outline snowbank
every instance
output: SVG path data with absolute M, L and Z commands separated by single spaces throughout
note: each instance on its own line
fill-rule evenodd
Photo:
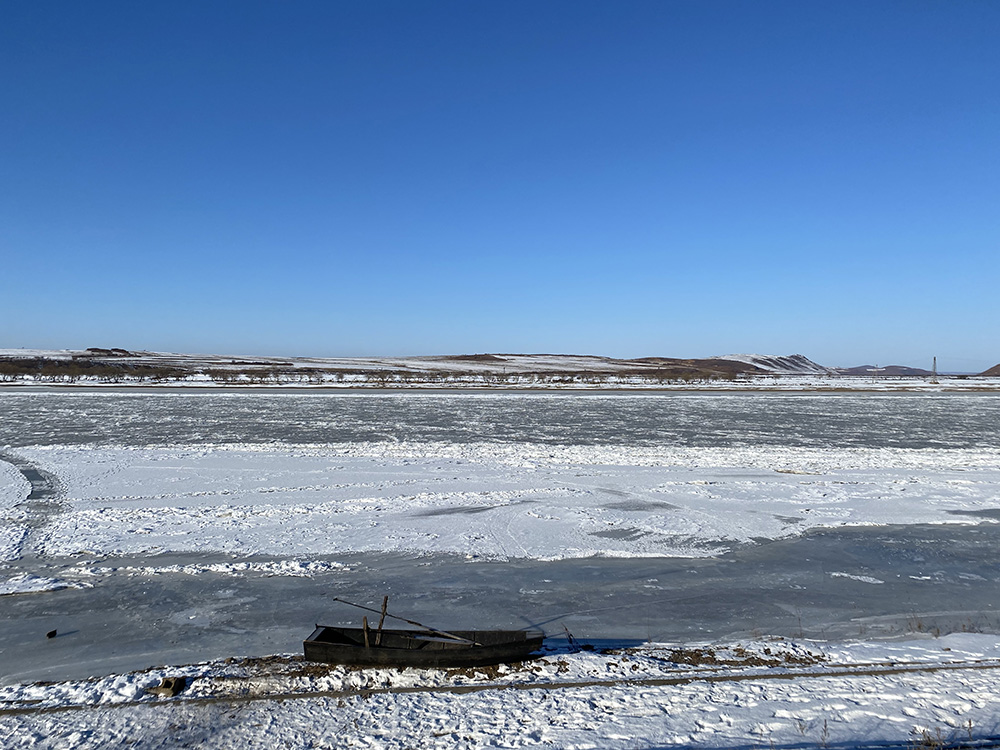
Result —
M 912 747 L 924 740 L 979 742 L 1000 733 L 1000 646 L 995 636 L 956 634 L 937 639 L 837 645 L 764 641 L 717 646 L 683 647 L 659 644 L 602 653 L 553 653 L 536 662 L 479 670 L 357 670 L 309 664 L 287 657 L 163 668 L 81 682 L 0 687 L 0 740 L 6 748 L 171 748 L 202 746 L 224 749 L 258 746 L 332 748 L 479 748 L 494 747 L 623 748 L 674 746 L 714 748 L 860 746 Z M 146 692 L 166 676 L 186 676 L 190 686 L 176 698 L 160 699 Z

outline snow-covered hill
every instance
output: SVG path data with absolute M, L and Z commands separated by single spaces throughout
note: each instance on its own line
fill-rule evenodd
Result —
M 719 359 L 742 363 L 753 366 L 772 374 L 783 375 L 825 375 L 834 374 L 836 370 L 816 363 L 801 354 L 796 354 L 784 356 L 753 354 L 733 354 L 716 357 Z
M 752 365 L 724 358 L 692 359 L 657 357 L 622 359 L 596 355 L 483 353 L 478 354 L 370 357 L 283 357 L 169 353 L 115 349 L 61 350 L 34 350 L 0 349 L 0 359 L 25 360 L 29 359 L 84 363 L 99 363 L 123 368 L 134 367 L 169 367 L 192 371 L 208 368 L 223 370 L 246 370 L 250 368 L 279 368 L 291 370 L 305 370 L 316 369 L 331 372 L 483 373 L 488 374 L 542 373 L 577 374 L 657 374 L 673 370 L 705 375 L 746 373 L 763 374 Z

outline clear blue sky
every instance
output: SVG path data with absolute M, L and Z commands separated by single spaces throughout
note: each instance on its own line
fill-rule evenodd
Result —
M 293 2 L 7 0 L 0 16 L 0 347 L 118 347 L 191 352 L 327 355 L 535 352 L 692 356 L 739 352 L 802 353 L 825 364 L 900 363 L 975 371 L 1000 362 L 1000 3 L 994 0 L 783 2 L 520 0 Z

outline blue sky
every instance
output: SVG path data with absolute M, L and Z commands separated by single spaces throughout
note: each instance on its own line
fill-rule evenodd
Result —
M 992 0 L 871 2 L 561 1 L 359 2 L 16 2 L 0 7 L 0 347 L 119 347 L 170 351 L 310 355 L 554 352 L 626 356 L 705 356 L 734 352 L 803 353 L 824 364 L 899 363 L 972 371 L 1000 362 L 1000 5 Z

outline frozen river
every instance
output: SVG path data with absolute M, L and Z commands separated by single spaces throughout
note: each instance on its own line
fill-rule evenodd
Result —
M 996 551 L 1000 533 L 1000 397 L 991 395 L 551 394 L 212 393 L 9 390 L 0 394 L 0 590 L 0 680 L 60 679 L 226 656 L 296 651 L 315 622 L 354 622 L 356 614 L 330 601 L 336 596 L 372 604 L 388 593 L 400 614 L 443 627 L 536 626 L 558 636 L 567 628 L 578 638 L 702 640 L 760 633 L 840 639 L 957 630 L 1000 630 L 995 608 L 1000 580 Z
M 154 445 L 243 443 L 336 444 L 372 441 L 473 443 L 483 441 L 524 444 L 723 447 L 760 444 L 799 447 L 846 448 L 994 448 L 1000 445 L 1000 394 L 651 394 L 470 394 L 393 393 L 143 392 L 25 390 L 0 393 L 0 445 Z

